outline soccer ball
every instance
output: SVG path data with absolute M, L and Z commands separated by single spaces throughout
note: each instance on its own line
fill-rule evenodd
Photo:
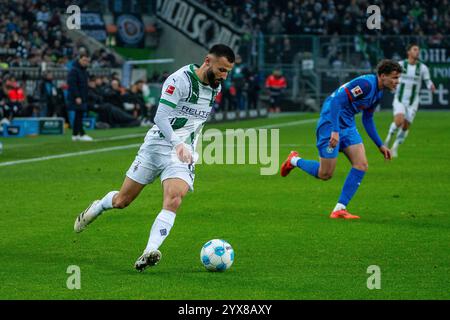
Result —
M 201 250 L 200 257 L 202 263 L 208 271 L 224 271 L 230 268 L 233 263 L 234 259 L 234 251 L 231 245 L 227 242 L 223 240 L 219 239 L 213 239 L 204 244 Z

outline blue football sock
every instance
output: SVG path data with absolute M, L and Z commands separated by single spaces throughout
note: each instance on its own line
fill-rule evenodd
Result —
M 356 192 L 365 174 L 365 171 L 359 170 L 355 168 L 352 168 L 349 173 L 344 184 L 340 197 L 338 202 L 346 206 L 347 206 L 350 201 Z
M 297 162 L 297 167 L 301 168 L 304 171 L 313 176 L 317 178 L 320 165 L 321 164 L 317 161 L 311 160 L 307 160 L 300 158 Z

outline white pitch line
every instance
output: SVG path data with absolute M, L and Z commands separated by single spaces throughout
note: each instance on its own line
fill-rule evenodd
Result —
M 128 145 L 112 147 L 84 151 L 55 155 L 36 158 L 33 158 L 21 160 L 12 161 L 8 162 L 2 162 L 0 163 L 0 167 L 3 166 L 9 166 L 19 164 L 26 163 L 56 159 L 77 156 L 105 152 L 118 150 L 127 149 L 140 146 L 142 144 L 132 144 Z
M 19 160 L 12 161 L 6 162 L 0 162 L 0 167 L 6 166 L 10 166 L 19 164 L 36 162 L 69 157 L 106 152 L 127 149 L 137 147 L 141 145 L 141 143 L 137 144 L 132 144 L 91 150 L 76 152 L 48 156 L 42 157 Z M 253 129 L 259 129 L 278 128 L 310 123 L 315 122 L 319 119 L 315 119 L 309 119 L 294 121 L 256 127 Z M 127 135 L 101 139 L 104 140 L 117 140 L 135 137 L 145 136 L 145 134 L 131 134 Z M 241 128 L 244 129 L 252 129 L 250 128 Z
M 144 132 L 146 133 L 142 133 L 123 135 L 110 137 L 102 138 L 98 138 L 94 139 L 94 142 L 101 141 L 108 141 L 121 140 L 133 138 L 144 137 L 147 133 L 148 131 Z
M 316 122 L 320 119 L 318 118 L 314 118 L 312 119 L 307 119 L 294 121 L 281 123 L 277 124 L 267 125 L 259 127 L 256 127 L 256 129 L 263 128 L 278 128 L 292 126 L 303 124 L 311 123 Z
M 307 119 L 295 121 L 281 123 L 277 124 L 269 125 L 258 127 L 253 127 L 241 128 L 243 129 L 247 129 L 252 128 L 257 129 L 261 129 L 266 128 L 264 129 L 273 128 L 278 128 L 297 125 L 299 124 L 303 124 L 315 122 L 319 119 L 315 118 L 313 119 Z M 100 141 L 107 141 L 122 140 L 132 138 L 144 137 L 147 133 L 146 131 L 145 133 L 131 134 L 118 136 L 102 138 L 98 138 L 94 139 L 95 142 Z M 212 129 L 214 128 L 210 128 L 208 129 Z

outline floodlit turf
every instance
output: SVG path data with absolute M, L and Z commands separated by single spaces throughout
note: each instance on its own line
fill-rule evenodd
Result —
M 326 182 L 318 181 L 296 168 L 288 177 L 261 176 L 259 165 L 197 165 L 196 170 L 195 192 L 185 198 L 171 234 L 161 248 L 163 256 L 159 266 L 138 274 L 132 266 L 146 244 L 150 227 L 161 206 L 162 195 L 159 181 L 148 187 L 129 208 L 107 212 L 80 235 L 73 232 L 73 220 L 91 201 L 119 188 L 125 173 L 135 156 L 137 147 L 114 151 L 0 167 L 1 192 L 0 299 L 449 299 L 450 277 L 450 112 L 419 112 L 406 142 L 399 150 L 400 157 L 390 163 L 385 162 L 361 127 L 369 161 L 369 170 L 349 209 L 362 217 L 359 221 L 331 220 L 328 216 L 336 201 L 350 166 L 344 155 L 340 154 L 336 172 L 332 180 Z M 5 148 L 0 156 L 0 163 L 10 161 L 117 146 L 140 144 L 142 137 L 99 141 L 91 143 L 72 143 L 67 135 L 11 139 L 1 138 Z M 298 150 L 304 158 L 318 159 L 315 144 L 315 122 L 280 128 L 280 163 L 292 149 Z M 222 238 L 230 242 L 236 253 L 235 264 L 225 273 L 209 273 L 201 266 L 199 254 L 202 244 L 212 238 Z M 208 126 L 221 129 L 269 125 L 317 117 L 316 113 Z M 147 132 L 145 128 L 92 131 L 93 138 L 106 138 Z M 66 286 L 67 268 L 73 264 L 81 269 L 81 290 L 69 290 Z M 381 271 L 381 290 L 368 290 L 367 285 L 367 267 L 378 265 Z M 391 120 L 390 111 L 375 114 L 380 135 L 384 138 Z

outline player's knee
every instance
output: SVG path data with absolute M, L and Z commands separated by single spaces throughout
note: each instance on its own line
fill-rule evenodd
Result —
M 333 174 L 333 172 L 329 171 L 325 171 L 323 172 L 319 172 L 318 177 L 322 180 L 327 181 L 325 180 L 330 180 L 332 178 Z
M 405 120 L 404 122 L 404 117 L 400 116 L 399 117 L 395 117 L 394 121 L 397 127 L 401 127 L 404 124 Z
M 165 197 L 164 202 L 164 208 L 166 208 L 173 212 L 175 212 L 180 206 L 182 202 L 182 194 L 180 193 L 174 193 Z
M 353 165 L 354 168 L 359 170 L 362 171 L 366 172 L 368 169 L 368 163 L 366 162 L 363 162 L 359 163 Z
M 410 123 L 407 121 L 406 120 L 403 124 L 402 129 L 404 130 L 408 130 L 410 126 Z

